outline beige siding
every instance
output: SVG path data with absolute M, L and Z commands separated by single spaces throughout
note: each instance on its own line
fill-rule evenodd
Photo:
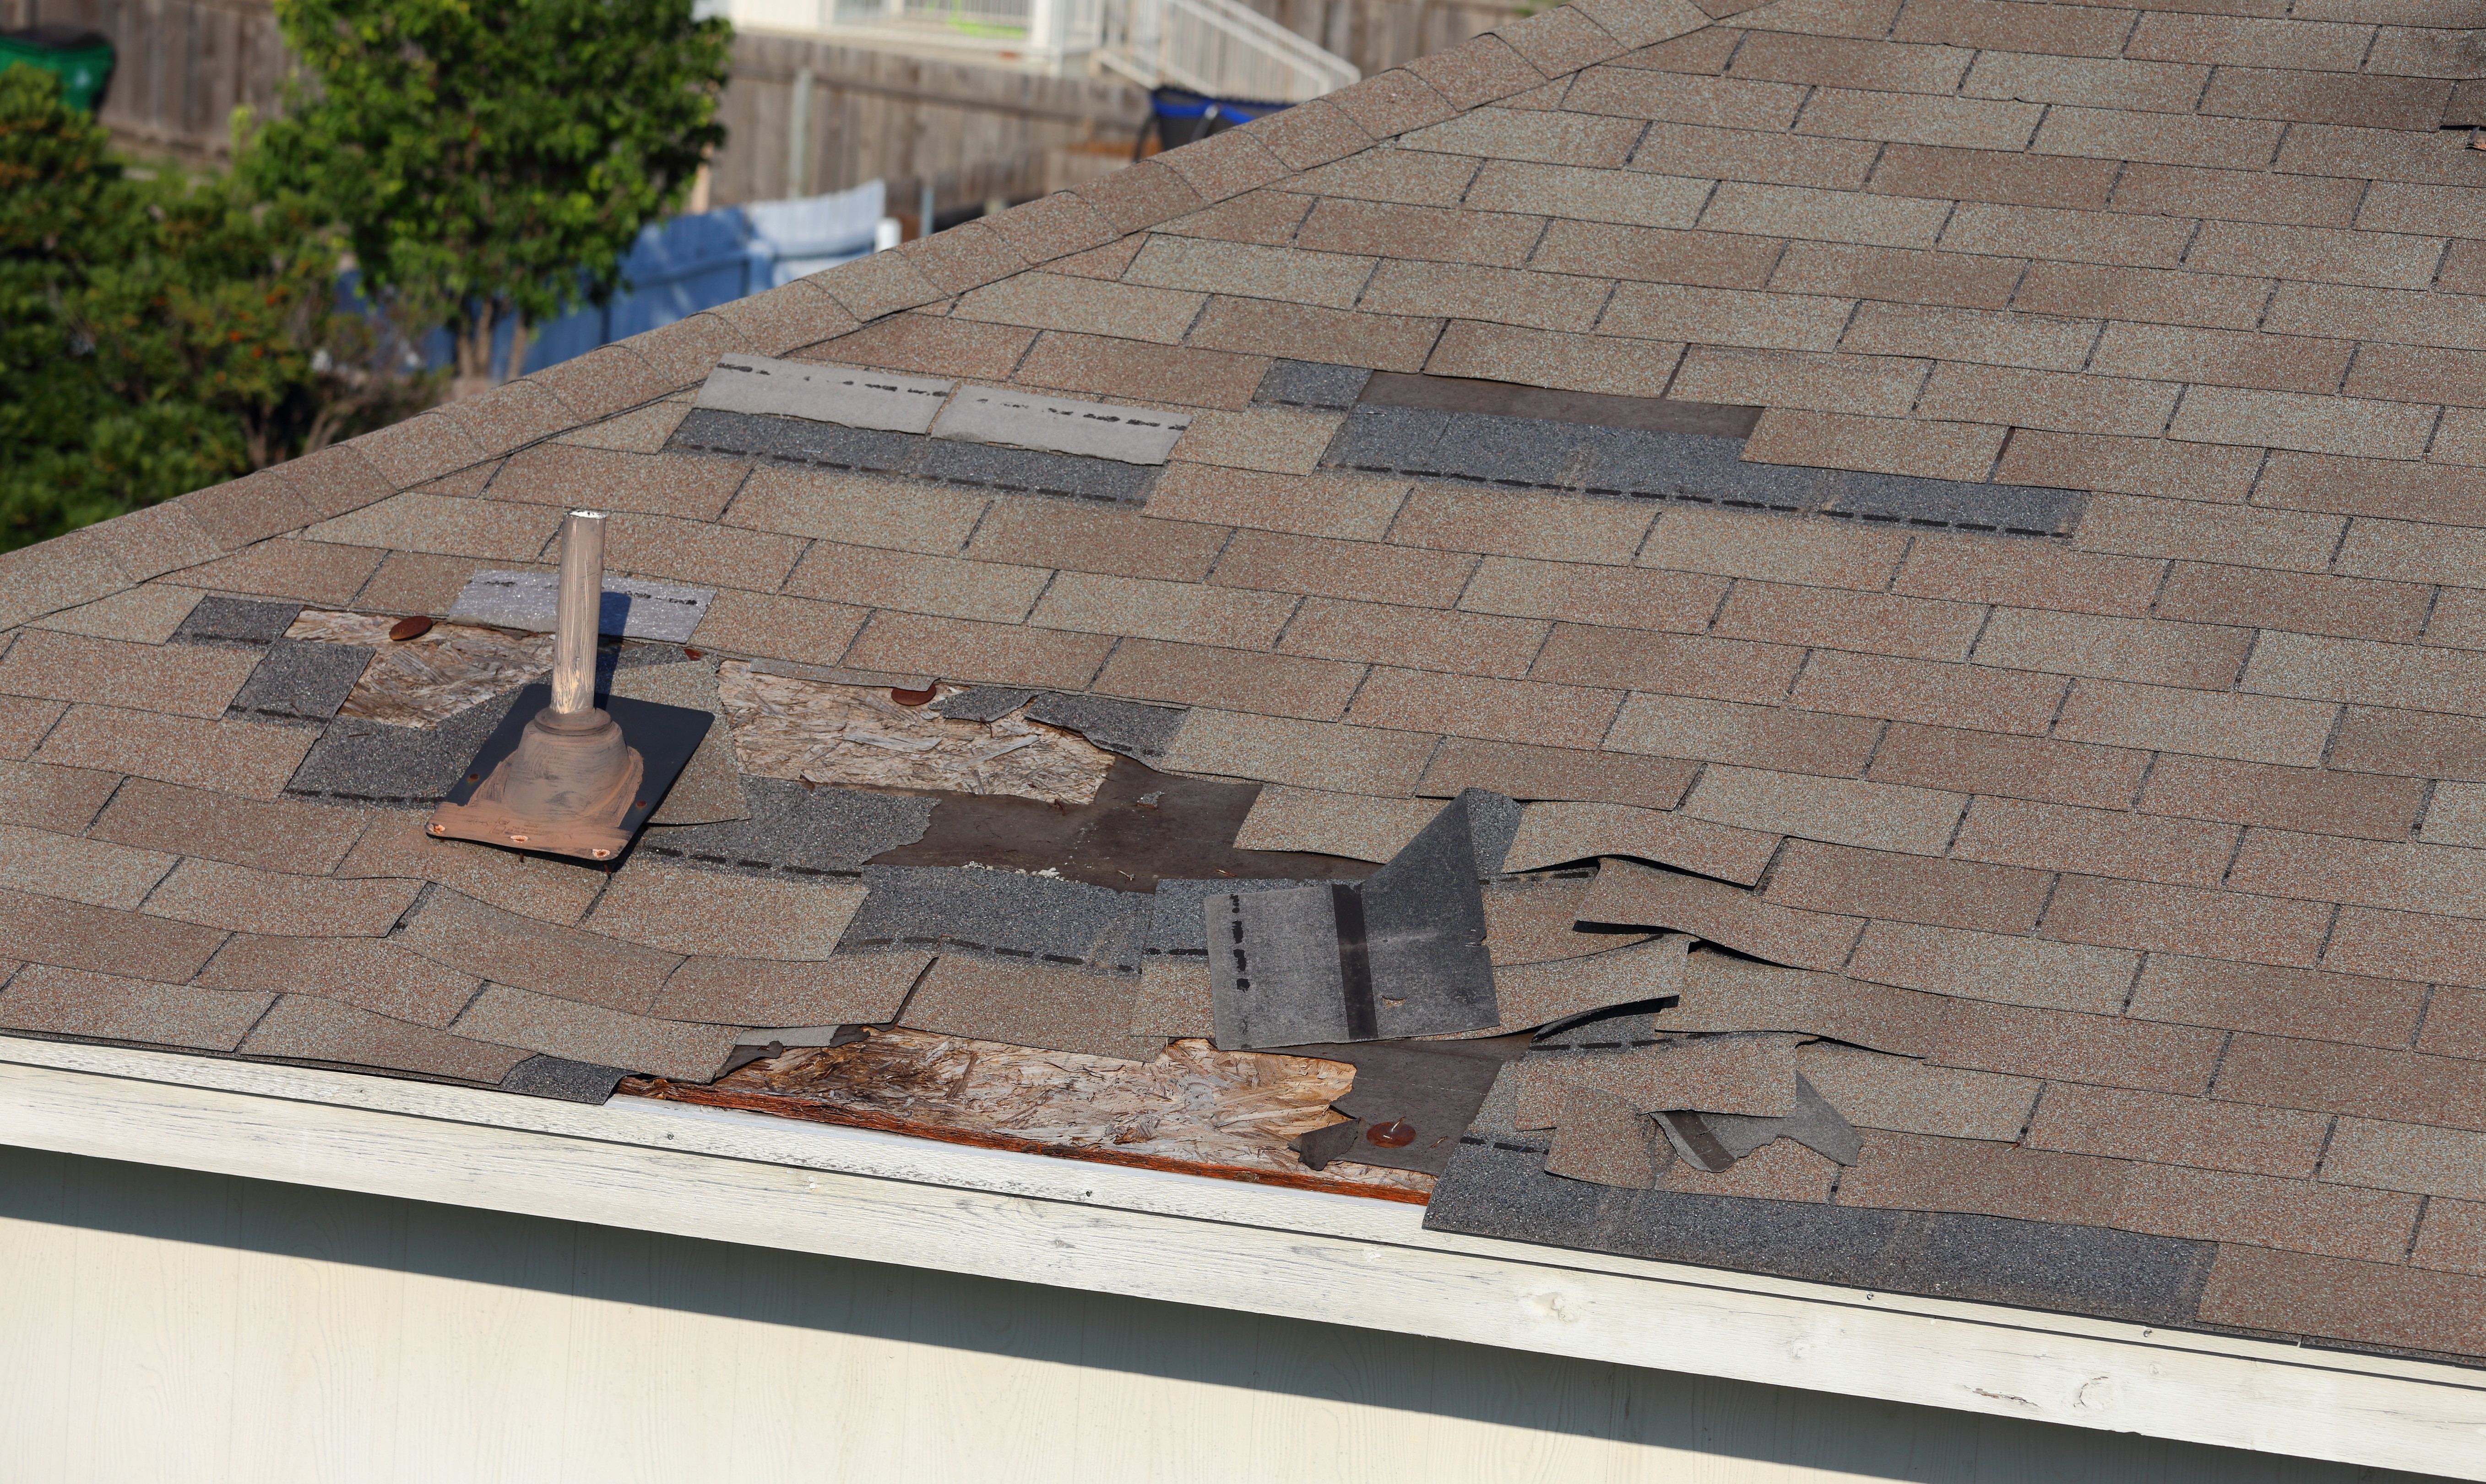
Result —
M 1108 1484 L 1215 1480 L 1768 1484 L 1887 1477 L 1935 1484 L 2310 1483 L 2411 1476 L 1214 1310 L 0 1147 L 0 1480 L 180 1480 L 186 1484 L 513 1480 L 556 1484 L 657 1476 Z

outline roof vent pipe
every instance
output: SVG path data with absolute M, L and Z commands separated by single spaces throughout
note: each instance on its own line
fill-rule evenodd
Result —
M 514 749 L 500 760 L 464 803 L 445 802 L 435 811 L 429 833 L 604 861 L 614 859 L 629 840 L 631 816 L 646 812 L 637 796 L 645 771 L 643 756 L 625 741 L 621 725 L 594 704 L 595 662 L 602 598 L 604 513 L 573 509 L 564 522 L 550 700 L 526 724 Z

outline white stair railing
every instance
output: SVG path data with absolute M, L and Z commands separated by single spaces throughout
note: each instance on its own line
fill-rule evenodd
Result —
M 1171 86 L 1223 99 L 1271 103 L 1301 103 L 1360 81 L 1359 69 L 1235 0 L 1105 0 L 1097 63 L 1146 88 Z

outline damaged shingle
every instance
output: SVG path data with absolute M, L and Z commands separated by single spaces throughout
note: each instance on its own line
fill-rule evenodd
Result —
M 1160 466 L 1108 458 L 846 426 L 811 421 L 699 408 L 690 413 L 670 438 L 668 449 L 766 459 L 776 463 L 848 472 L 873 473 L 1001 492 L 1034 494 L 1104 505 L 1144 506 L 1161 472 Z
M 862 873 L 869 892 L 838 945 L 842 951 L 888 948 L 922 948 L 946 954 L 970 953 L 1034 965 L 1136 977 L 1152 910 L 1152 898 L 1076 882 L 1006 870 L 870 866 Z
M 271 640 L 261 660 L 232 701 L 228 714 L 238 720 L 322 723 L 334 718 L 373 657 L 372 651 L 358 646 L 281 639 Z
M 744 776 L 739 781 L 747 817 L 684 827 L 649 826 L 636 848 L 670 865 L 723 870 L 770 872 L 800 879 L 855 875 L 872 856 L 920 840 L 934 814 L 934 801 L 921 797 L 828 787 L 809 788 L 794 782 Z
M 1188 710 L 1129 702 L 1087 695 L 1048 693 L 1026 704 L 1025 715 L 1032 720 L 1080 732 L 1092 745 L 1147 762 L 1161 760 L 1188 714 Z
M 282 638 L 303 607 L 297 603 L 266 602 L 209 595 L 201 598 L 174 633 L 171 643 L 194 644 L 266 646 Z
M 1314 1130 L 1293 1141 L 1308 1168 L 1317 1170 L 1334 1159 L 1439 1175 L 1445 1168 L 1502 1069 L 1527 1051 L 1528 1039 L 1522 1035 L 1486 1040 L 1425 1043 L 1394 1041 L 1289 1047 L 1287 1055 L 1345 1062 L 1357 1068 L 1353 1087 L 1331 1103 L 1349 1121 Z M 1364 1136 L 1377 1125 L 1400 1124 L 1405 1142 L 1377 1142 Z

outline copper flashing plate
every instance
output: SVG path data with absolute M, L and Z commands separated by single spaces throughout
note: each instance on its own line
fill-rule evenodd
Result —
M 662 803 L 715 719 L 709 712 L 614 696 L 598 697 L 600 707 L 622 727 L 627 744 L 640 759 L 641 768 L 633 796 L 613 826 L 622 843 L 595 860 L 616 859 Z M 476 802 L 476 794 L 516 749 L 529 722 L 550 703 L 550 686 L 539 683 L 522 690 L 500 725 L 481 747 L 464 775 L 442 798 L 443 809 L 463 810 Z M 547 838 L 541 843 L 514 841 L 500 836 L 476 836 L 486 842 L 532 853 L 589 858 L 585 849 L 571 849 Z M 433 833 L 467 834 L 454 826 L 444 832 L 435 826 Z

